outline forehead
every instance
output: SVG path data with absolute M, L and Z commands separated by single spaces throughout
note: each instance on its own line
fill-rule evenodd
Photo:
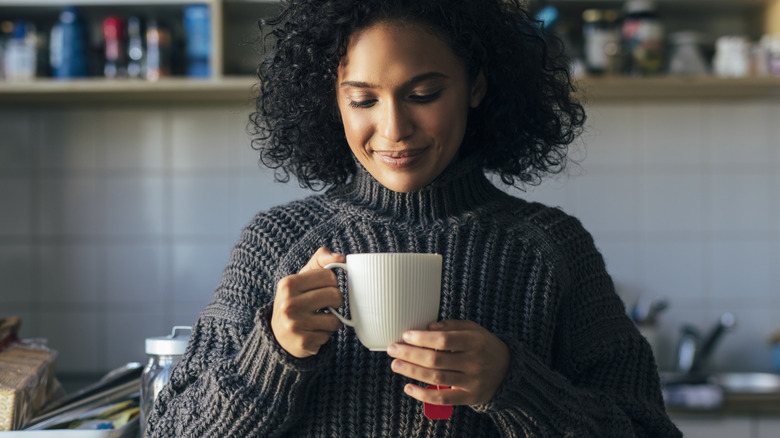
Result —
M 343 78 L 367 80 L 375 76 L 392 76 L 398 74 L 412 75 L 433 71 L 439 71 L 449 75 L 457 73 L 463 75 L 464 64 L 456 55 L 444 38 L 421 24 L 391 21 L 387 22 L 382 21 L 357 31 L 350 36 L 345 54 L 339 62 L 339 77 Z

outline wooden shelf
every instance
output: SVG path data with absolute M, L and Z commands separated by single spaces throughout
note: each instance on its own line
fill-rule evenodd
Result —
M 226 77 L 218 80 L 166 79 L 155 82 L 126 80 L 84 79 L 63 81 L 42 79 L 26 82 L 0 82 L 0 102 L 4 105 L 12 104 L 75 103 L 110 102 L 120 104 L 124 102 L 206 101 L 243 103 L 253 99 L 254 77 Z M 650 100 L 727 99 L 780 98 L 780 78 L 748 78 L 738 79 L 669 77 L 647 78 L 605 77 L 601 78 L 582 78 L 576 82 L 578 93 L 589 102 L 639 99 Z
M 101 103 L 112 103 L 118 105 L 135 102 L 190 102 L 194 101 L 209 102 L 225 102 L 246 103 L 253 100 L 252 87 L 256 81 L 251 77 L 224 77 L 217 80 L 201 80 L 182 78 L 168 78 L 153 82 L 138 80 L 108 80 L 99 78 L 89 79 L 67 80 L 40 79 L 27 82 L 0 82 L 0 106 L 18 105 Z
M 605 101 L 642 99 L 647 100 L 735 99 L 780 98 L 780 77 L 752 78 L 681 77 L 592 77 L 579 79 L 576 83 L 579 95 L 592 102 Z
M 135 102 L 184 102 L 201 101 L 205 102 L 244 103 L 253 100 L 255 79 L 249 75 L 211 80 L 200 80 L 181 78 L 170 78 L 155 82 L 123 80 L 107 80 L 98 78 L 63 81 L 47 79 L 42 79 L 26 82 L 0 82 L 0 105 L 106 103 L 120 104 Z M 593 77 L 576 80 L 578 94 L 588 102 L 631 100 L 667 100 L 780 99 L 780 77 L 727 79 L 708 77 L 687 78 L 681 77 L 636 78 L 624 77 Z

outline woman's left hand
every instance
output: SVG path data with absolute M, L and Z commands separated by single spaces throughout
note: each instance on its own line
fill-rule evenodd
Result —
M 395 359 L 392 363 L 392 371 L 418 381 L 440 386 L 450 386 L 450 389 L 427 389 L 411 383 L 406 385 L 404 389 L 407 394 L 420 401 L 438 405 L 470 405 L 486 403 L 492 399 L 507 374 L 509 367 L 509 350 L 505 343 L 486 329 L 472 321 L 454 320 L 446 320 L 429 324 L 429 331 L 410 331 L 405 333 L 403 338 L 405 343 L 394 343 L 388 349 L 388 354 Z

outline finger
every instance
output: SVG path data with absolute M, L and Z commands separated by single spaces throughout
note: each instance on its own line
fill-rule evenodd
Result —
M 459 352 L 439 351 L 428 348 L 426 348 L 396 343 L 388 347 L 387 353 L 392 357 L 407 362 L 427 368 L 441 370 L 463 371 L 464 354 Z
M 334 253 L 327 248 L 323 247 L 320 247 L 306 264 L 300 271 L 301 273 L 322 268 L 328 264 L 333 263 L 345 262 L 345 256 L 338 253 Z
M 410 383 L 405 385 L 404 392 L 408 395 L 422 402 L 437 405 L 449 405 L 449 406 L 473 404 L 470 399 L 471 394 L 459 388 L 441 389 L 428 389 Z
M 428 330 L 433 331 L 462 331 L 477 330 L 481 328 L 478 324 L 473 321 L 467 320 L 446 319 L 439 321 L 430 323 L 428 326 Z
M 435 350 L 456 352 L 469 350 L 473 341 L 476 339 L 474 331 L 432 331 L 414 330 L 403 333 L 403 341 L 408 344 Z
M 291 331 L 295 333 L 302 334 L 313 332 L 321 332 L 329 336 L 334 332 L 340 329 L 343 325 L 334 315 L 325 313 L 316 313 L 306 318 L 298 320 L 291 321 L 290 326 Z
M 337 280 L 335 275 L 332 271 L 319 269 L 321 270 L 313 270 L 298 274 L 290 275 L 283 278 L 277 283 L 277 298 L 282 294 L 293 297 L 310 291 L 327 287 L 333 287 L 337 289 Z
M 328 307 L 340 308 L 344 301 L 341 291 L 336 287 L 331 286 L 308 291 L 306 293 L 299 295 L 291 300 L 295 308 L 301 312 L 306 314 L 313 313 Z
M 468 383 L 467 377 L 463 373 L 454 370 L 432 369 L 398 359 L 395 359 L 391 364 L 391 369 L 396 373 L 417 381 L 433 385 L 446 386 L 462 387 Z

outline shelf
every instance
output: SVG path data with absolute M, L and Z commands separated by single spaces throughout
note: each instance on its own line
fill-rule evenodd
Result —
M 594 78 L 582 78 L 576 82 L 578 93 L 590 102 L 639 99 L 648 100 L 681 100 L 704 99 L 709 100 L 722 99 L 735 99 L 780 98 L 780 77 L 754 78 L 679 77 L 604 77 Z
M 118 105 L 141 102 L 165 103 L 170 102 L 220 102 L 247 103 L 253 100 L 253 86 L 256 80 L 251 77 L 228 77 L 217 80 L 205 80 L 169 78 L 153 82 L 138 80 L 109 80 L 98 78 L 61 81 L 50 79 L 42 79 L 26 82 L 0 82 L 0 106 L 19 105 L 105 103 Z
M 17 105 L 107 103 L 119 105 L 135 102 L 200 102 L 245 103 L 253 101 L 253 89 L 256 79 L 250 76 L 233 76 L 215 80 L 202 80 L 169 78 L 156 82 L 121 80 L 107 80 L 98 78 L 63 81 L 44 79 L 27 82 L 0 82 L 0 106 Z M 576 80 L 577 93 L 588 102 L 631 100 L 691 100 L 780 99 L 780 78 L 753 78 L 727 79 L 708 77 L 689 78 L 679 77 L 635 78 L 625 77 L 592 77 Z

